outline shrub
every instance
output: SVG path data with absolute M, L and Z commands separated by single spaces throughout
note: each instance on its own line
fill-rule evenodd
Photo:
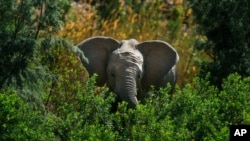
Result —
M 74 101 L 65 103 L 59 106 L 58 105 L 57 114 L 61 120 L 60 124 L 57 125 L 56 132 L 61 139 L 66 140 L 83 140 L 81 139 L 90 140 L 101 140 L 105 139 L 109 140 L 113 140 L 114 136 L 112 121 L 113 117 L 110 113 L 111 108 L 111 104 L 114 100 L 111 94 L 109 94 L 106 88 L 100 88 L 95 86 L 95 76 L 90 78 L 86 83 L 85 87 L 78 87 L 78 91 L 75 93 L 76 97 L 75 97 Z
M 232 74 L 226 79 L 224 81 L 222 90 L 220 90 L 209 83 L 208 78 L 204 80 L 205 79 L 196 78 L 193 85 L 188 85 L 182 90 L 177 92 L 170 104 L 169 113 L 174 125 L 175 125 L 176 130 L 187 131 L 187 136 L 182 136 L 182 138 L 198 140 L 202 139 L 211 140 L 224 140 L 229 138 L 229 125 L 234 124 L 247 124 L 248 119 L 245 113 L 250 110 L 249 105 L 250 100 L 249 91 L 250 90 L 249 83 L 249 78 L 244 79 L 236 74 Z
M 4 92 L 0 92 L 0 132 L 1 136 L 0 137 L 1 140 L 56 140 L 56 136 L 55 138 L 53 131 L 53 126 L 56 122 L 52 120 L 50 115 L 43 115 L 45 114 L 41 112 L 43 111 L 34 110 L 30 104 L 25 101 L 22 100 L 14 91 L 10 90 Z
M 249 49 L 250 42 L 249 38 L 250 32 L 248 16 L 250 11 L 247 0 L 235 1 L 223 0 L 225 1 L 209 0 L 188 0 L 190 5 L 193 10 L 194 18 L 198 25 L 199 29 L 199 33 L 207 39 L 202 41 L 195 47 L 200 50 L 204 50 L 209 57 L 210 57 L 210 61 L 203 60 L 201 76 L 205 76 L 207 72 L 211 72 L 211 81 L 214 85 L 221 86 L 223 79 L 227 77 L 230 73 L 234 73 L 236 72 L 243 76 L 250 76 L 250 47 Z
M 196 78 L 193 84 L 187 84 L 183 89 L 177 88 L 175 93 L 171 96 L 168 94 L 171 87 L 166 87 L 159 90 L 152 90 L 148 99 L 143 104 L 139 104 L 135 109 L 127 109 L 125 102 L 120 103 L 116 112 L 109 112 L 114 99 L 113 94 L 108 92 L 106 88 L 100 88 L 95 86 L 95 77 L 88 80 L 85 87 L 80 87 L 76 93 L 76 99 L 70 103 L 65 103 L 59 106 L 56 112 L 52 113 L 48 111 L 47 113 L 32 109 L 32 106 L 18 97 L 14 91 L 2 91 L 0 94 L 0 124 L 1 140 L 59 140 L 140 140 L 229 140 L 229 126 L 233 124 L 250 124 L 250 97 L 249 93 L 250 89 L 250 78 L 243 78 L 237 74 L 233 74 L 223 81 L 223 89 L 221 90 L 211 85 L 207 79 Z

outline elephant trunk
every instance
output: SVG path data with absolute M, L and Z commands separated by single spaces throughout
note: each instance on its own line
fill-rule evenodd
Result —
M 118 96 L 120 100 L 128 102 L 128 107 L 131 108 L 135 108 L 138 103 L 137 96 L 136 98 L 137 94 L 137 88 L 135 78 L 132 74 L 124 76 L 125 77 L 123 82 L 120 83 L 123 83 L 119 86 L 121 86 L 117 92 L 117 96 Z

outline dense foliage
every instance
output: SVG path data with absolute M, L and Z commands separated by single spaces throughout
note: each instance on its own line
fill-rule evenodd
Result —
M 10 86 L 19 91 L 18 94 L 25 99 L 36 103 L 38 107 L 43 107 L 43 103 L 41 99 L 42 93 L 48 85 L 41 82 L 47 82 L 55 78 L 55 75 L 51 73 L 51 69 L 55 66 L 56 59 L 55 55 L 59 48 L 69 48 L 73 45 L 65 40 L 53 36 L 61 27 L 65 17 L 65 14 L 68 10 L 70 6 L 68 0 L 61 0 L 54 2 L 47 0 L 38 0 L 34 1 L 30 0 L 13 0 L 9 1 L 1 0 L 0 5 L 0 19 L 1 17 L 0 26 L 0 54 L 1 58 L 0 63 L 1 68 L 0 71 L 0 89 L 8 89 Z
M 203 52 L 198 52 L 192 48 L 197 39 L 205 39 L 192 33 L 193 28 L 189 18 L 191 11 L 182 0 L 174 0 L 175 4 L 170 4 L 163 0 L 141 1 L 119 1 L 105 4 L 104 1 L 91 1 L 91 5 L 83 0 L 84 5 L 66 0 L 51 1 L 47 0 L 0 0 L 0 57 L 0 140 L 116 140 L 120 141 L 131 140 L 229 140 L 229 124 L 250 124 L 250 78 L 235 73 L 224 78 L 220 87 L 215 86 L 210 81 L 214 76 L 213 72 L 204 78 L 193 77 L 200 70 L 195 63 L 204 60 Z M 68 40 L 76 44 L 89 36 L 101 35 L 110 36 L 118 39 L 135 38 L 139 41 L 157 39 L 168 41 L 176 47 L 181 57 L 181 61 L 178 65 L 179 75 L 178 85 L 172 96 L 168 94 L 171 89 L 167 86 L 159 90 L 152 89 L 149 93 L 149 98 L 144 102 L 138 105 L 136 109 L 127 109 L 126 103 L 120 103 L 116 112 L 111 112 L 111 107 L 114 100 L 113 93 L 109 92 L 106 87 L 95 87 L 95 77 L 88 79 L 88 75 L 76 54 L 71 51 L 76 49 Z M 183 25 L 191 26 L 183 29 Z
M 66 5 L 63 0 L 57 1 L 59 2 L 40 1 L 25 0 L 17 1 L 12 0 L 8 1 L 1 0 L 0 8 L 0 19 L 1 17 L 0 25 L 0 42 L 1 46 L 0 55 L 1 56 L 0 65 L 2 69 L 0 71 L 1 76 L 0 79 L 0 88 L 4 88 L 5 85 L 9 86 L 14 84 L 15 82 L 17 86 L 21 86 L 27 77 L 29 81 L 35 80 L 29 77 L 37 77 L 34 71 L 29 69 L 30 63 L 41 63 L 37 59 L 47 50 L 51 48 L 51 42 L 53 42 L 54 38 L 51 38 L 53 32 L 58 30 L 62 21 L 64 17 L 64 14 L 68 9 L 63 7 Z M 39 72 L 39 66 L 34 66 L 37 68 L 36 71 Z M 39 65 L 41 64 L 34 64 Z
M 110 109 L 113 99 L 112 94 L 108 94 L 106 89 L 101 89 L 94 87 L 94 77 L 87 82 L 85 87 L 78 87 L 75 100 L 70 103 L 64 104 L 58 107 L 59 110 L 57 114 L 49 112 L 43 113 L 39 111 L 30 109 L 27 103 L 22 100 L 17 96 L 15 91 L 10 90 L 0 93 L 0 130 L 0 140 L 55 140 L 59 139 L 66 140 L 222 140 L 220 141 L 229 140 L 229 125 L 234 124 L 250 124 L 250 94 L 250 78 L 243 78 L 236 74 L 232 74 L 228 78 L 224 80 L 222 90 L 210 85 L 208 80 L 195 78 L 194 84 L 188 84 L 182 89 L 177 89 L 175 94 L 171 97 L 168 95 L 169 87 L 164 88 L 159 91 L 150 91 L 151 95 L 146 104 L 140 105 L 134 110 L 130 110 L 126 109 L 125 103 L 120 104 L 118 111 L 114 113 L 110 113 Z
M 199 43 L 196 47 L 200 50 L 204 50 L 210 57 L 213 60 L 209 62 L 205 61 L 202 65 L 202 71 L 201 75 L 205 75 L 207 72 L 211 72 L 211 82 L 216 85 L 221 85 L 223 78 L 227 77 L 231 73 L 237 72 L 243 76 L 250 76 L 250 40 L 249 13 L 250 15 L 249 0 L 243 0 L 239 1 L 235 0 L 225 0 L 221 1 L 213 0 L 188 0 L 194 12 L 195 19 L 198 24 L 201 34 L 208 38 L 204 41 Z

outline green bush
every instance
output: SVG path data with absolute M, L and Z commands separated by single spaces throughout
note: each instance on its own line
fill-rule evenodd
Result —
M 250 42 L 249 38 L 250 32 L 249 22 L 248 18 L 250 13 L 250 10 L 248 5 L 249 1 L 247 0 L 235 1 L 237 0 L 225 0 L 221 1 L 213 0 L 188 0 L 189 6 L 192 8 L 194 17 L 195 20 L 199 29 L 199 33 L 207 39 L 205 41 L 203 37 L 203 40 L 196 45 L 197 50 L 204 50 L 206 54 L 210 57 L 211 61 L 207 61 L 203 60 L 201 67 L 201 76 L 205 76 L 207 72 L 211 72 L 211 76 L 210 81 L 215 85 L 219 86 L 223 83 L 223 79 L 227 77 L 231 73 L 237 73 L 243 76 L 250 76 L 250 47 L 249 49 Z
M 211 85 L 207 79 L 194 78 L 194 84 L 188 84 L 182 89 L 177 87 L 174 94 L 171 97 L 168 93 L 170 89 L 169 87 L 163 88 L 159 90 L 152 90 L 149 97 L 143 104 L 139 104 L 136 109 L 127 109 L 125 102 L 119 104 L 117 112 L 111 112 L 110 108 L 114 100 L 113 94 L 108 92 L 106 88 L 100 88 L 95 86 L 95 76 L 87 81 L 85 87 L 79 87 L 79 91 L 77 92 L 75 101 L 63 104 L 59 106 L 57 112 L 52 113 L 48 111 L 44 113 L 38 110 L 34 110 L 30 104 L 18 97 L 15 92 L 9 90 L 0 92 L 0 128 L 1 140 L 98 140 L 168 140 L 229 140 L 229 126 L 233 124 L 250 124 L 250 78 L 243 78 L 237 74 L 233 74 L 224 80 L 222 91 Z
M 177 130 L 188 130 L 188 136 L 183 136 L 184 137 L 189 140 L 192 139 L 198 140 L 202 139 L 211 140 L 228 140 L 229 134 L 229 125 L 234 124 L 247 124 L 248 119 L 247 118 L 246 113 L 249 113 L 250 107 L 249 108 L 250 97 L 249 92 L 250 88 L 249 82 L 249 78 L 242 79 L 238 74 L 231 74 L 228 78 L 224 80 L 223 87 L 221 91 L 217 88 L 211 85 L 208 80 L 204 80 L 199 78 L 195 78 L 194 85 L 188 85 L 182 90 L 177 92 L 170 104 L 169 109 L 169 114 L 172 118 L 175 126 Z
M 53 133 L 53 125 L 55 121 L 51 118 L 53 116 L 48 114 L 46 115 L 40 111 L 34 110 L 30 104 L 25 101 L 24 101 L 13 91 L 9 90 L 4 92 L 0 92 L 0 136 L 0 140 L 39 140 L 55 140 L 56 138 Z
M 79 85 L 77 93 L 75 93 L 76 97 L 74 101 L 70 103 L 65 103 L 58 108 L 57 113 L 58 117 L 60 121 L 55 130 L 57 135 L 64 140 L 104 140 L 102 139 L 109 140 L 113 140 L 115 135 L 114 136 L 113 129 L 112 120 L 113 118 L 111 113 L 110 115 L 111 104 L 114 100 L 112 94 L 109 94 L 106 88 L 100 88 L 95 86 L 95 77 L 91 77 L 86 83 L 85 88 Z

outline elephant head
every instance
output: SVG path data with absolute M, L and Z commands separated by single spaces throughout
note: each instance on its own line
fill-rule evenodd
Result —
M 157 88 L 161 87 L 166 86 L 167 82 L 174 86 L 176 79 L 176 68 L 175 66 L 179 59 L 179 57 L 176 51 L 172 46 L 165 42 L 158 40 L 147 41 L 139 43 L 137 40 L 133 39 L 128 40 L 124 40 L 120 42 L 112 38 L 107 37 L 97 36 L 85 40 L 77 45 L 84 54 L 89 61 L 81 60 L 83 64 L 86 68 L 91 77 L 95 72 L 98 76 L 96 81 L 98 86 L 102 86 L 106 84 L 116 95 L 116 101 L 124 101 L 128 102 L 128 107 L 135 107 L 138 103 L 137 89 L 149 89 L 152 85 Z M 138 97 L 143 98 L 142 95 Z

